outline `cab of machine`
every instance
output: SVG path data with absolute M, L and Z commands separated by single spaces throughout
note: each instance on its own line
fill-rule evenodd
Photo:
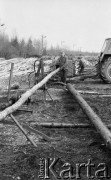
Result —
M 111 57 L 111 38 L 107 38 L 104 43 L 99 56 L 100 61 L 102 61 L 103 60 L 105 56 L 109 56 L 110 55 Z
M 107 54 L 111 54 L 111 38 L 107 38 L 104 43 L 102 48 L 101 53 Z

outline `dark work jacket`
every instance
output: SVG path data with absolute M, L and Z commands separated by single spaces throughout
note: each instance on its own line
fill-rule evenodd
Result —
M 67 59 L 64 55 L 64 57 L 60 56 L 59 60 L 58 58 L 58 63 L 57 63 L 61 68 L 64 64 L 64 69 L 67 69 Z

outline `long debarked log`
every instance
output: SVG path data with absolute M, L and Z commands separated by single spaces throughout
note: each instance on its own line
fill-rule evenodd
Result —
M 49 122 L 44 122 L 40 123 L 34 123 L 34 127 L 35 125 L 39 127 L 39 126 L 47 128 L 76 128 L 74 129 L 79 128 L 95 128 L 94 125 L 89 124 L 85 123 L 84 124 L 82 123 L 73 123 L 75 124 L 71 123 L 57 123 L 53 122 L 55 123 Z M 15 125 L 16 124 L 12 122 L 14 121 L 1 120 L 0 123 L 1 124 L 11 125 Z M 106 126 L 107 128 L 111 129 L 111 124 L 107 124 Z M 29 126 L 26 127 L 23 123 L 22 125 L 24 128 L 28 129 L 30 128 L 26 128 Z M 52 140 L 52 139 L 50 136 L 51 140 Z M 54 139 L 55 141 L 55 138 Z
M 43 123 L 39 122 L 41 123 L 34 123 L 34 125 L 48 128 L 93 128 L 93 124 L 92 127 L 90 124 L 86 124 L 80 123 L 82 124 L 78 123 L 80 124 L 75 123 L 77 124 L 69 123 L 63 123 L 49 122 L 41 122 Z
M 22 95 L 22 96 L 16 103 L 2 111 L 1 113 L 0 111 L 0 120 L 2 120 L 8 115 L 12 113 L 17 110 L 20 106 L 24 104 L 27 99 L 37 91 L 35 90 L 37 90 L 41 87 L 53 76 L 58 72 L 59 72 L 60 68 L 57 69 L 49 74 L 40 82 L 33 87 Z
M 84 123 L 85 124 L 81 123 L 73 123 L 75 124 L 71 123 L 57 123 L 53 122 L 55 123 L 49 122 L 45 122 L 41 123 L 37 123 L 33 125 L 35 125 L 48 128 L 95 128 L 93 124 L 90 124 Z M 109 125 L 106 125 L 107 128 L 111 129 L 111 124 L 107 124 Z
M 67 87 L 67 88 L 77 101 L 86 114 L 93 124 L 97 130 L 103 138 L 104 139 L 107 146 L 111 149 L 111 133 L 104 123 L 103 123 L 99 117 L 92 109 L 82 97 L 75 89 L 72 85 L 68 83 L 66 87 Z

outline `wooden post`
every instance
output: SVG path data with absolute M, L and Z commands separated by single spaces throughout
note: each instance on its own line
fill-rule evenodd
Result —
M 44 78 L 44 67 L 43 60 L 42 58 L 40 64 L 41 62 L 41 74 L 43 80 Z M 46 83 L 45 83 L 42 88 L 43 88 L 44 98 L 44 102 L 46 99 Z
M 8 97 L 7 98 L 9 102 L 10 96 L 10 92 L 12 79 L 13 75 L 14 63 L 11 63 L 11 67 L 9 80 L 8 91 Z
M 99 117 L 92 109 L 82 97 L 75 89 L 72 85 L 68 83 L 66 86 L 69 91 L 74 97 L 77 101 L 86 114 L 93 124 L 97 130 L 103 138 L 106 144 L 109 148 L 110 150 L 111 148 L 111 132 L 109 130 Z
M 35 74 L 35 79 L 36 83 L 34 84 L 37 84 L 39 79 L 41 67 L 41 59 L 38 66 L 38 68 L 37 73 L 35 67 L 35 62 L 34 65 L 34 70 L 36 73 Z

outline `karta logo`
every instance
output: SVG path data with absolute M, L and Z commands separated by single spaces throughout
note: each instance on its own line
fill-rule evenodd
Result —
M 90 159 L 89 159 L 87 163 L 76 163 L 75 165 L 68 162 L 66 162 L 61 165 L 60 166 L 61 159 L 57 158 L 41 158 L 40 161 L 40 168 L 38 177 L 41 179 L 45 180 L 46 179 L 52 180 L 52 178 L 58 180 L 63 179 L 61 180 L 69 179 L 74 180 L 78 179 L 82 179 L 82 175 L 83 173 L 85 177 L 86 175 L 86 179 L 104 179 L 105 177 L 105 180 L 110 178 L 110 176 L 108 174 L 108 168 L 106 164 L 104 163 L 100 163 L 97 165 L 93 164 Z M 59 165 L 59 169 L 58 167 Z

